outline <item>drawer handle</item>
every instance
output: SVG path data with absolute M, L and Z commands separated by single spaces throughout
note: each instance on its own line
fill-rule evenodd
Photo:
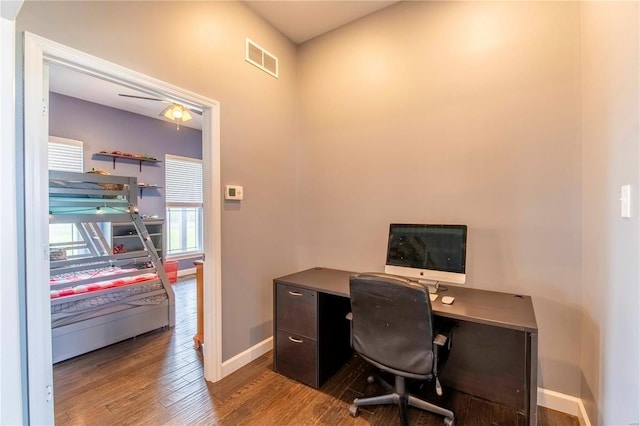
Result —
M 301 292 L 293 291 L 288 291 L 289 294 L 293 296 L 302 296 L 303 294 Z
M 288 338 L 291 342 L 298 343 L 303 343 L 303 340 L 299 339 L 289 336 Z

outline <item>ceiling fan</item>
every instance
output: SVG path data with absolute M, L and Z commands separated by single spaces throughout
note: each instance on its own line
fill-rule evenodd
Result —
M 185 122 L 192 119 L 191 112 L 202 116 L 202 112 L 192 108 L 187 107 L 181 104 L 158 98 L 123 94 L 119 94 L 119 96 L 146 100 L 157 101 L 170 104 L 158 115 L 177 122 L 177 129 L 179 130 L 180 122 Z

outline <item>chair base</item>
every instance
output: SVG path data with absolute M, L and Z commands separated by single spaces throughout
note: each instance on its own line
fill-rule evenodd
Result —
M 448 426 L 453 426 L 454 420 L 454 414 L 452 411 L 418 398 L 410 394 L 406 388 L 406 381 L 404 377 L 395 375 L 395 387 L 392 386 L 376 374 L 367 378 L 369 383 L 378 382 L 389 394 L 365 398 L 356 398 L 349 410 L 350 414 L 355 417 L 359 414 L 359 407 L 365 406 L 376 405 L 394 404 L 399 406 L 401 425 L 406 426 L 408 425 L 407 407 L 410 406 L 441 415 L 445 416 L 444 423 Z

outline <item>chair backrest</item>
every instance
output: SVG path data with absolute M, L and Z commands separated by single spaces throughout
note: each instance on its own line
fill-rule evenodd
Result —
M 354 350 L 371 362 L 372 361 L 380 367 L 396 374 L 408 373 L 406 377 L 421 376 L 431 376 L 433 369 L 433 317 L 428 292 L 424 286 L 396 276 L 383 274 L 360 274 L 350 277 L 350 295 L 352 314 L 352 345 Z

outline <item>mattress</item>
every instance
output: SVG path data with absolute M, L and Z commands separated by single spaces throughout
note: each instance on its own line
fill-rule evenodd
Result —
M 51 305 L 51 315 L 59 313 L 74 313 L 94 309 L 97 307 L 115 303 L 129 298 L 158 290 L 164 290 L 162 283 L 157 281 L 145 285 L 132 287 L 128 288 L 124 287 L 119 291 L 105 293 L 86 298 L 78 299 Z M 166 300 L 166 293 L 164 297 Z
M 140 271 L 135 268 L 128 269 L 116 267 L 82 271 L 75 273 L 55 276 L 50 279 L 50 284 L 58 286 L 70 284 L 64 287 L 50 290 L 51 299 L 57 301 L 51 305 L 51 311 L 52 327 L 61 326 L 78 321 L 111 313 L 137 306 L 148 305 L 159 305 L 167 302 L 168 298 L 165 288 L 156 273 L 146 273 L 130 276 L 125 275 Z M 71 285 L 75 282 L 82 282 L 90 279 L 99 281 L 87 284 Z M 91 292 L 96 292 L 107 289 L 113 289 L 113 291 L 101 292 L 91 296 Z M 69 296 L 85 294 L 82 298 Z
M 64 284 L 72 284 L 75 282 L 104 277 L 106 280 L 86 284 L 74 285 L 50 290 L 50 297 L 53 299 L 112 288 L 125 286 L 140 283 L 146 281 L 158 279 L 157 273 L 149 273 L 131 276 L 121 276 L 124 274 L 139 271 L 135 268 L 125 269 L 114 267 L 100 269 L 89 270 L 71 274 L 53 276 L 50 280 L 50 285 L 54 285 L 58 287 Z

